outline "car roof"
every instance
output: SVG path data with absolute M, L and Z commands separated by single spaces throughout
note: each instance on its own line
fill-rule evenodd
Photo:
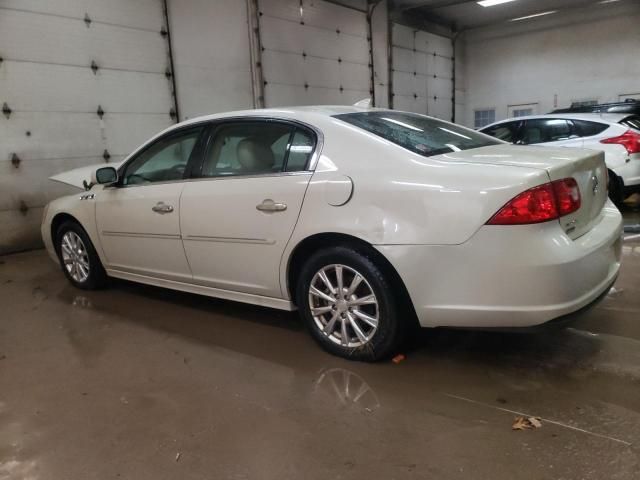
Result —
M 302 121 L 309 120 L 320 117 L 330 117 L 335 115 L 353 113 L 373 111 L 385 111 L 388 109 L 383 109 L 353 106 L 335 105 L 321 105 L 317 106 L 301 106 L 270 108 L 243 110 L 220 113 L 195 117 L 181 122 L 171 127 L 184 126 L 205 121 L 239 117 L 270 117 L 288 119 L 297 119 Z
M 547 114 L 514 117 L 495 122 L 482 128 L 481 130 L 510 121 L 518 121 L 532 119 L 544 119 L 549 118 L 575 120 L 598 121 L 602 123 L 617 124 L 621 121 L 633 115 L 628 113 L 624 114 L 612 113 L 551 113 Z

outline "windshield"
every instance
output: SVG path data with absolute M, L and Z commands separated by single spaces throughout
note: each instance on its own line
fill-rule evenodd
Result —
M 363 129 L 418 154 L 425 156 L 432 156 L 504 143 L 497 140 L 469 129 L 432 118 L 417 114 L 389 111 L 374 111 L 335 115 L 334 117 Z

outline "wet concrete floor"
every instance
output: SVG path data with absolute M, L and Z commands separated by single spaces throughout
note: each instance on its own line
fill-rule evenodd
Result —
M 640 479 L 640 235 L 626 234 L 622 273 L 612 293 L 568 330 L 532 335 L 426 330 L 401 363 L 361 364 L 338 359 L 319 350 L 292 314 L 117 281 L 104 291 L 84 292 L 72 288 L 42 250 L 0 258 L 0 479 L 62 480 L 89 479 L 406 479 Z M 515 416 L 540 416 L 542 429 L 512 432 Z M 629 224 L 640 223 L 638 209 L 624 213 Z

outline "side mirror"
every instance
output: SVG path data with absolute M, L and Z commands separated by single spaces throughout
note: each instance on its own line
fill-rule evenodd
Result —
M 118 175 L 117 170 L 113 167 L 101 167 L 96 170 L 93 174 L 91 180 L 93 184 L 111 185 L 118 181 Z

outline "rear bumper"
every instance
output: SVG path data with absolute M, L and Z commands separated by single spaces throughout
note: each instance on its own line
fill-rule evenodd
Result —
M 597 224 L 586 234 L 575 240 L 568 238 L 557 222 L 525 226 L 484 226 L 466 243 L 454 246 L 398 245 L 377 247 L 395 267 L 406 285 L 421 325 L 425 327 L 500 328 L 532 327 L 575 312 L 588 305 L 608 291 L 617 276 L 620 266 L 622 218 L 618 210 L 608 201 Z

